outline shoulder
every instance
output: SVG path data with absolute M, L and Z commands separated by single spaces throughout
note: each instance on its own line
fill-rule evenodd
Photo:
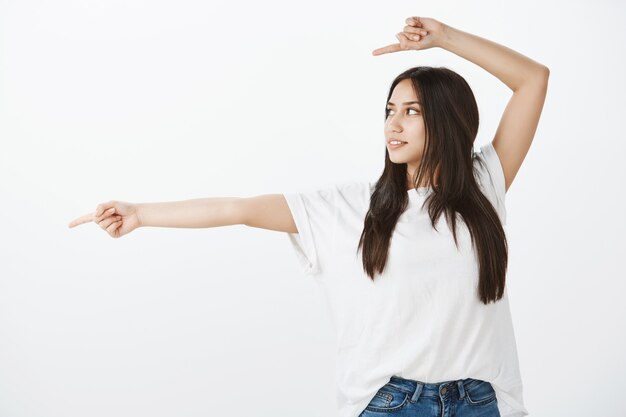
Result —
M 346 181 L 335 184 L 336 192 L 343 194 L 351 194 L 355 195 L 362 194 L 369 194 L 373 186 L 372 182 L 364 181 Z
M 485 180 L 490 180 L 496 188 L 497 193 L 505 194 L 504 185 L 504 172 L 498 156 L 493 146 L 492 142 L 489 142 L 481 146 L 478 151 L 474 150 L 473 153 L 473 162 L 474 168 L 480 182 L 484 185 Z
M 371 193 L 372 183 L 364 181 L 342 181 L 340 182 L 323 184 L 315 188 L 302 190 L 299 192 L 288 192 L 284 194 L 288 201 L 298 200 L 303 202 L 306 206 L 313 207 L 339 208 L 349 206 L 361 206 L 365 203 L 369 204 L 369 197 Z
M 491 141 L 483 145 L 477 150 L 474 150 L 472 154 L 474 175 L 480 188 L 498 211 L 503 219 L 505 218 L 505 204 L 506 196 L 504 172 L 498 156 Z
M 340 198 L 350 201 L 356 200 L 359 201 L 367 200 L 369 203 L 369 198 L 373 189 L 373 183 L 366 181 L 351 181 L 347 182 L 342 182 L 335 185 L 335 191 Z

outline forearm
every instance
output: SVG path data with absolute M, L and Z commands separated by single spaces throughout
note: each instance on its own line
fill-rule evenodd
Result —
M 441 43 L 441 47 L 453 53 L 478 65 L 495 76 L 514 91 L 526 82 L 548 75 L 549 70 L 543 65 L 509 48 L 489 40 L 446 25 Z
M 242 198 L 234 197 L 213 197 L 211 198 L 194 199 L 188 200 L 167 202 L 149 203 L 141 203 L 137 205 L 139 221 L 141 226 L 146 227 L 205 228 L 241 224 L 237 202 Z

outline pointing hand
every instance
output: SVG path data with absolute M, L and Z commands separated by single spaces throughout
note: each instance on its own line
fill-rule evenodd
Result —
M 402 31 L 395 35 L 399 39 L 399 43 L 389 45 L 376 49 L 371 53 L 375 56 L 405 50 L 422 50 L 441 46 L 441 42 L 445 35 L 446 25 L 434 19 L 426 17 L 415 17 L 410 17 L 405 20 L 406 25 Z
M 104 230 L 108 232 L 111 237 L 118 238 L 131 232 L 140 226 L 140 219 L 138 215 L 138 208 L 135 204 L 118 201 L 110 201 L 108 202 L 99 204 L 94 212 L 83 215 L 71 221 L 67 226 L 71 228 L 84 223 L 93 222 L 97 224 Z

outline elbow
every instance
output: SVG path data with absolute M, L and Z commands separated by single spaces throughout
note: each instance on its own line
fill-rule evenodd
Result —
M 532 73 L 526 78 L 525 85 L 537 86 L 541 86 L 542 88 L 546 88 L 548 83 L 550 71 L 548 67 L 542 65 Z
M 536 72 L 536 78 L 546 81 L 549 79 L 550 71 L 548 67 L 543 65 L 540 65 Z

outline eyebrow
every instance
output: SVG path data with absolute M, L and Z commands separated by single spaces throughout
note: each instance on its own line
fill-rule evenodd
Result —
M 407 102 L 401 103 L 405 105 L 412 104 L 420 104 L 420 105 L 422 104 L 418 101 L 409 101 L 411 102 Z M 389 102 L 386 104 L 393 106 L 395 106 L 395 104 L 391 102 Z

